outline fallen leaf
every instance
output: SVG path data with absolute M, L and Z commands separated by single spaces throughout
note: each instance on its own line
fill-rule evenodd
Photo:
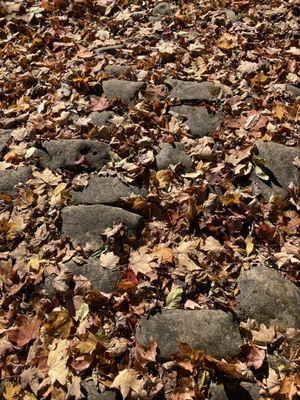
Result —
M 138 379 L 138 375 L 136 371 L 132 369 L 125 369 L 121 371 L 120 371 L 118 375 L 115 378 L 111 386 L 111 388 L 119 389 L 122 395 L 123 399 L 125 399 L 128 395 L 131 390 L 132 390 L 138 394 L 140 393 L 141 389 L 141 383 Z
M 67 366 L 68 358 L 69 344 L 68 340 L 64 339 L 57 339 L 50 345 L 50 349 L 47 362 L 47 365 L 49 368 L 48 374 L 52 385 L 53 385 L 56 381 L 65 386 L 69 372 L 69 370 Z

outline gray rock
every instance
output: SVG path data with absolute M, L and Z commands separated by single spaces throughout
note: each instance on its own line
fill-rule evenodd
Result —
M 7 145 L 8 140 L 10 139 L 12 130 L 8 129 L 0 129 L 0 155 L 4 151 Z
M 20 183 L 25 183 L 29 178 L 31 174 L 31 168 L 29 167 L 22 167 L 16 170 L 9 170 L 1 171 L 0 174 L 0 193 L 2 193 L 7 194 L 12 196 L 17 194 L 17 190 L 16 190 L 15 186 Z
M 134 234 L 138 234 L 142 221 L 142 217 L 136 214 L 127 211 L 120 208 L 103 205 L 74 205 L 63 208 L 62 213 L 62 233 L 64 237 L 69 236 L 75 247 L 78 243 L 82 245 L 89 243 L 93 250 L 97 250 L 102 242 L 100 234 L 107 228 L 112 227 L 115 223 L 119 223 L 123 222 L 126 225 L 129 232 Z
M 257 400 L 260 398 L 259 393 L 259 388 L 256 384 L 252 383 L 245 382 L 241 383 L 234 382 L 232 383 L 228 383 L 217 385 L 214 384 L 210 386 L 209 393 L 209 399 L 212 400 Z
M 107 65 L 104 69 L 105 72 L 109 75 L 115 77 L 125 74 L 130 71 L 132 70 L 132 68 L 131 66 L 121 65 Z
M 186 119 L 185 123 L 188 127 L 192 136 L 197 137 L 209 136 L 221 125 L 222 121 L 222 115 L 218 112 L 214 114 L 208 112 L 205 107 L 197 107 L 187 106 L 179 106 L 171 107 L 170 110 L 171 114 L 175 113 L 182 117 Z
M 92 379 L 86 379 L 82 384 L 83 388 L 86 390 L 87 396 L 86 400 L 117 400 L 118 398 L 117 394 L 113 391 L 108 390 L 102 393 L 100 393 L 94 380 Z
M 44 168 L 48 167 L 52 169 L 57 169 L 78 170 L 85 167 L 77 163 L 84 157 L 89 168 L 99 170 L 109 161 L 109 145 L 99 141 L 75 139 L 66 140 L 60 139 L 57 140 L 51 140 L 47 142 L 43 142 L 43 146 L 44 150 L 38 149 L 35 153 L 39 160 L 40 165 Z
M 233 23 L 237 22 L 238 20 L 239 22 L 240 16 L 236 14 L 233 10 L 229 9 L 225 9 L 227 10 L 224 10 L 226 17 Z
M 103 268 L 100 263 L 99 259 L 88 259 L 85 263 L 81 265 L 76 263 L 72 260 L 65 264 L 69 271 L 74 275 L 81 275 L 85 277 L 90 281 L 93 288 L 106 293 L 111 293 L 115 291 L 117 287 L 118 282 L 121 277 L 120 271 L 117 269 L 112 270 L 112 269 Z
M 81 191 L 71 191 L 72 198 L 71 200 L 72 204 L 100 204 L 117 205 L 120 201 L 120 197 L 129 197 L 133 194 L 137 195 L 142 193 L 139 188 L 123 183 L 119 178 L 115 177 L 102 177 L 96 175 L 92 175 L 89 180 L 88 186 Z
M 192 161 L 185 151 L 184 145 L 180 143 L 177 143 L 173 146 L 169 144 L 165 143 L 161 145 L 161 149 L 156 157 L 157 166 L 159 170 L 168 168 L 169 165 L 175 165 L 181 162 L 187 169 L 192 167 Z
M 264 163 L 261 167 L 269 177 L 269 180 L 261 180 L 253 171 L 251 175 L 251 180 L 257 184 L 264 198 L 268 200 L 273 194 L 283 199 L 287 197 L 289 189 L 289 185 L 292 183 L 296 186 L 300 186 L 300 169 L 295 166 L 293 162 L 297 156 L 300 158 L 300 148 L 290 147 L 273 142 L 265 142 L 260 140 L 256 142 L 258 153 L 257 157 L 263 159 Z
M 109 80 L 103 81 L 102 85 L 105 96 L 109 99 L 117 98 L 121 98 L 124 103 L 132 104 L 134 101 L 139 91 L 142 91 L 146 86 L 145 82 L 139 82 L 127 81 L 115 79 L 111 79 Z
M 152 13 L 153 13 L 154 16 L 163 16 L 172 15 L 173 13 L 170 4 L 166 2 L 158 2 L 153 9 Z
M 89 117 L 90 119 L 92 124 L 99 127 L 106 126 L 110 128 L 114 126 L 114 125 L 111 120 L 116 115 L 111 111 L 104 111 L 100 112 L 96 111 L 91 113 L 90 112 Z
M 291 92 L 295 97 L 300 97 L 300 88 L 294 85 L 288 84 L 286 86 L 287 91 Z
M 215 96 L 219 93 L 219 89 L 211 82 L 205 82 L 185 81 L 174 79 L 166 79 L 165 83 L 170 89 L 168 94 L 168 98 L 177 98 L 183 101 L 191 101 L 195 102 L 204 101 L 212 101 Z
M 178 342 L 186 343 L 192 348 L 202 350 L 218 358 L 225 357 L 233 357 L 238 355 L 242 344 L 241 336 L 240 335 L 238 325 L 234 323 L 231 315 L 219 310 L 176 310 L 164 310 L 161 314 L 157 314 L 149 319 L 142 317 L 140 324 L 137 329 L 137 338 L 138 342 L 144 345 L 148 345 L 152 337 L 157 341 L 162 358 L 168 358 L 178 350 Z
M 237 297 L 237 301 L 236 312 L 238 317 L 242 320 L 247 320 L 247 318 L 255 319 L 259 323 L 263 323 L 267 325 L 271 324 L 283 329 L 290 328 L 300 329 L 300 288 L 298 288 L 290 281 L 282 277 L 279 272 L 264 266 L 260 266 L 246 271 L 242 271 L 237 281 L 237 287 L 240 291 Z

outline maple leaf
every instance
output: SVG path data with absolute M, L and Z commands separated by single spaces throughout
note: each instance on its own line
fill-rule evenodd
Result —
M 20 385 L 14 385 L 10 382 L 8 382 L 5 387 L 5 392 L 4 390 L 3 396 L 5 400 L 13 400 L 18 398 L 18 395 L 22 389 Z
M 103 268 L 114 269 L 116 268 L 118 263 L 119 263 L 120 258 L 117 256 L 112 252 L 108 252 L 106 253 L 102 253 L 100 257 L 100 262 Z
M 47 365 L 49 368 L 48 374 L 51 382 L 53 385 L 56 381 L 65 386 L 69 372 L 69 369 L 67 368 L 68 356 L 69 344 L 68 340 L 64 339 L 56 339 L 50 347 L 50 351 L 48 356 Z
M 139 250 L 135 251 L 132 252 L 129 259 L 130 267 L 136 275 L 139 273 L 146 274 L 151 272 L 153 267 L 157 266 L 157 265 L 154 261 L 153 263 L 154 256 L 147 253 L 148 250 L 146 246 L 139 248 Z
M 14 329 L 8 330 L 6 333 L 8 340 L 14 343 L 19 347 L 23 346 L 30 342 L 31 340 L 35 339 L 39 336 L 40 332 L 40 324 L 41 322 L 38 316 L 31 317 L 21 316 L 20 321 L 20 326 Z
M 128 395 L 130 391 L 131 390 L 132 390 L 138 394 L 140 394 L 142 386 L 140 381 L 138 379 L 138 375 L 136 371 L 132 369 L 125 369 L 121 371 L 120 371 L 118 375 L 115 378 L 110 388 L 114 388 L 119 389 L 122 395 L 123 399 L 125 399 Z

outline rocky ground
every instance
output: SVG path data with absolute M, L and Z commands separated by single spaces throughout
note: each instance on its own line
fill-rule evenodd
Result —
M 67 0 L 0 1 L 0 208 L 0 397 L 9 400 L 63 399 L 114 400 L 120 398 L 137 399 L 204 400 L 263 399 L 294 400 L 300 395 L 300 303 L 299 208 L 300 156 L 299 141 L 298 10 L 295 1 L 211 1 Z

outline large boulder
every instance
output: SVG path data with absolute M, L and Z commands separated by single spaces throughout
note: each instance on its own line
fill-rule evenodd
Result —
M 93 288 L 106 293 L 111 293 L 115 291 L 117 287 L 118 282 L 121 277 L 120 271 L 117 269 L 108 269 L 103 267 L 98 259 L 91 259 L 86 260 L 83 264 L 79 264 L 72 260 L 65 264 L 68 270 L 74 275 L 81 275 L 85 277 L 90 281 Z
M 25 183 L 29 178 L 31 174 L 31 168 L 29 167 L 21 167 L 20 169 L 14 170 L 11 169 L 3 171 L 0 172 L 0 193 L 8 194 L 8 195 L 12 196 L 17 194 L 16 185 L 20 183 Z
M 111 79 L 109 80 L 103 81 L 102 85 L 105 96 L 109 99 L 117 98 L 121 98 L 124 103 L 132 104 L 134 101 L 139 91 L 142 91 L 146 86 L 145 82 L 139 82 L 127 81 L 116 79 Z
M 81 191 L 71 191 L 71 202 L 74 204 L 102 204 L 117 205 L 120 201 L 121 198 L 126 198 L 135 195 L 141 194 L 139 188 L 126 184 L 116 177 L 107 177 L 93 175 L 89 178 L 88 186 Z
M 133 234 L 137 235 L 141 226 L 142 221 L 142 217 L 138 215 L 119 208 L 98 204 L 100 205 L 74 205 L 63 208 L 62 213 L 62 234 L 64 237 L 69 236 L 75 247 L 78 243 L 82 245 L 89 244 L 93 250 L 97 250 L 102 243 L 101 234 L 106 229 L 111 227 L 115 224 L 123 222 L 127 227 L 128 231 Z
M 257 153 L 258 152 L 257 156 L 261 161 L 258 167 L 264 172 L 263 179 L 257 174 L 257 170 L 254 170 L 251 176 L 252 181 L 257 184 L 263 196 L 268 201 L 273 194 L 283 199 L 288 195 L 289 187 L 292 182 L 298 188 L 300 184 L 300 169 L 296 167 L 293 163 L 296 157 L 300 158 L 300 148 L 290 147 L 273 142 L 265 142 L 260 140 L 256 142 Z
M 218 358 L 227 357 L 234 357 L 239 354 L 242 341 L 239 331 L 238 325 L 234 323 L 231 315 L 219 310 L 165 310 L 161 313 L 147 319 L 143 316 L 137 329 L 137 341 L 143 345 L 149 345 L 152 338 L 156 340 L 162 358 L 170 358 L 172 354 L 178 351 L 178 342 L 186 343 L 191 347 L 195 349 L 202 350 Z
M 175 165 L 181 162 L 187 169 L 191 168 L 192 164 L 192 160 L 186 152 L 183 144 L 179 143 L 176 143 L 173 145 L 165 143 L 160 146 L 160 150 L 156 157 L 157 166 L 159 170 L 168 168 L 169 165 Z
M 57 140 L 51 140 L 47 142 L 43 142 L 43 146 L 42 149 L 37 149 L 35 153 L 39 160 L 40 165 L 44 168 L 47 167 L 52 169 L 71 170 L 77 170 L 83 168 L 87 168 L 99 170 L 109 161 L 109 145 L 100 141 L 76 139 L 67 140 L 59 139 Z M 84 165 L 82 162 L 84 158 Z
M 176 79 L 166 79 L 165 83 L 169 89 L 168 98 L 176 98 L 182 101 L 190 101 L 194 102 L 207 101 L 212 101 L 217 94 L 218 94 L 219 90 L 213 83 L 209 82 L 184 81 Z
M 260 266 L 249 270 L 242 270 L 237 282 L 237 287 L 240 292 L 237 297 L 237 301 L 236 312 L 238 317 L 242 320 L 247 320 L 247 318 L 255 319 L 259 323 L 263 323 L 267 325 L 271 324 L 283 329 L 290 328 L 300 329 L 300 289 L 290 281 L 282 277 L 279 272 L 270 268 L 264 266 Z
M 189 129 L 191 136 L 196 137 L 210 136 L 221 124 L 222 122 L 222 116 L 220 112 L 214 113 L 209 113 L 205 107 L 196 107 L 188 106 L 182 105 L 184 106 L 175 106 L 170 108 L 170 113 L 179 115 L 185 119 L 185 123 Z

